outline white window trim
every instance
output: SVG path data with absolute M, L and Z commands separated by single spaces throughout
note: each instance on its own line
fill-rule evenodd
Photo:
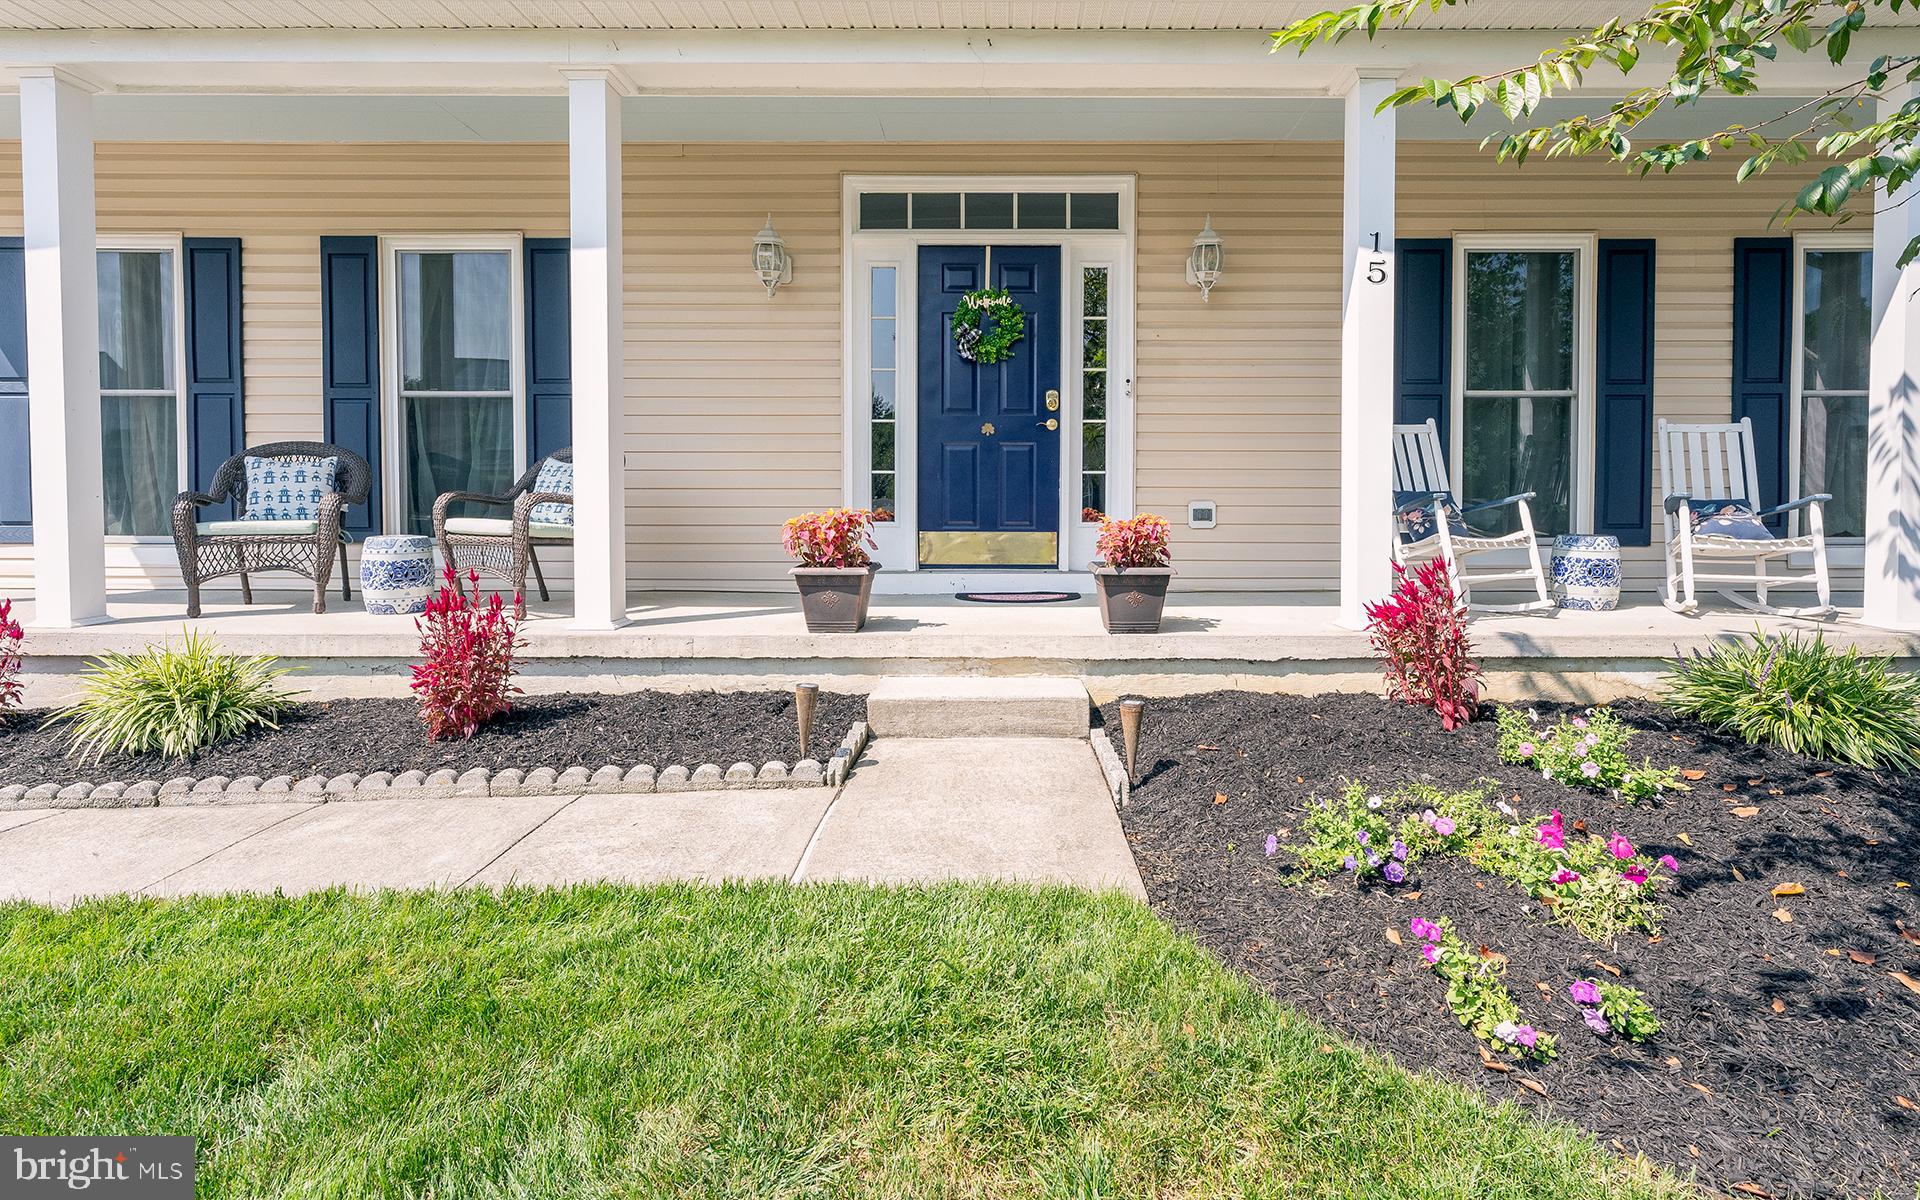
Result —
M 1795 234 L 1790 304 L 1791 321 L 1789 426 L 1787 431 L 1788 481 L 1789 494 L 1782 501 L 1806 494 L 1802 481 L 1801 442 L 1804 406 L 1804 309 L 1805 261 L 1807 250 L 1873 251 L 1871 231 L 1834 230 Z M 1829 566 L 1864 566 L 1866 540 L 1862 537 L 1827 537 Z M 1789 533 L 1797 533 L 1802 515 L 1798 512 L 1789 515 Z M 1811 564 L 1811 555 L 1790 555 L 1790 565 Z
M 1592 530 L 1596 447 L 1595 422 L 1596 398 L 1597 234 L 1546 234 L 1538 233 L 1479 233 L 1455 236 L 1453 246 L 1449 478 L 1457 491 L 1463 488 L 1466 333 L 1466 261 L 1469 253 L 1499 251 L 1530 252 L 1572 252 L 1576 255 L 1575 340 L 1575 406 L 1572 484 L 1568 514 L 1576 532 Z M 1516 551 L 1487 556 L 1489 562 L 1524 561 L 1524 553 Z
M 1080 522 L 1083 386 L 1080 358 L 1081 270 L 1094 266 L 1108 268 L 1107 512 L 1114 517 L 1134 512 L 1134 244 L 1136 184 L 1134 176 L 847 176 L 843 177 L 842 333 L 845 380 L 843 391 L 843 504 L 865 507 L 871 504 L 870 270 L 881 265 L 896 268 L 895 522 L 874 527 L 883 580 L 896 573 L 920 577 L 921 584 L 896 582 L 894 586 L 917 591 L 955 591 L 981 588 L 983 573 L 950 569 L 922 572 L 918 564 L 917 252 L 921 245 L 1061 245 L 1063 316 L 1060 373 L 1063 392 L 1060 469 L 1058 573 L 1084 573 L 1093 555 L 1097 527 Z M 1119 230 L 858 230 L 859 196 L 865 191 L 1112 191 L 1120 196 Z M 1031 582 L 1044 572 L 1024 570 L 1007 576 Z
M 161 234 L 117 234 L 98 237 L 95 252 L 168 252 L 172 259 L 172 322 L 176 416 L 176 493 L 189 487 L 187 387 L 183 233 Z M 103 535 L 107 545 L 173 545 L 171 532 L 153 535 Z M 175 494 L 168 494 L 164 504 L 170 509 Z M 103 400 L 107 390 L 103 388 L 101 393 Z
M 405 453 L 401 415 L 400 323 L 398 255 L 407 252 L 443 252 L 460 251 L 505 252 L 509 263 L 510 321 L 510 388 L 512 395 L 513 473 L 516 478 L 527 466 L 523 234 L 515 232 L 495 233 L 382 235 L 379 239 L 380 255 L 379 288 L 381 355 L 381 429 L 383 452 L 382 480 L 385 529 L 400 530 L 405 519 Z

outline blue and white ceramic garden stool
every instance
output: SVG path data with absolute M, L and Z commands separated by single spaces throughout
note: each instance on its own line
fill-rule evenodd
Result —
M 434 551 L 433 538 L 420 535 L 379 535 L 366 538 L 362 546 L 359 571 L 366 612 L 373 614 L 417 614 L 423 612 L 435 590 Z
M 1620 550 L 1617 537 L 1610 535 L 1567 535 L 1556 536 L 1553 551 L 1551 581 L 1552 596 L 1560 609 L 1611 612 L 1619 603 L 1621 573 Z

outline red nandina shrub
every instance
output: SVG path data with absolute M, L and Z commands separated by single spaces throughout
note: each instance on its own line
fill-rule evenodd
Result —
M 23 627 L 12 617 L 12 601 L 0 599 L 0 713 L 20 703 L 22 687 L 17 677 L 22 667 L 22 658 L 19 651 L 24 635 Z
M 866 547 L 878 548 L 870 533 L 875 514 L 868 509 L 831 508 L 819 513 L 808 512 L 786 521 L 783 531 L 784 548 L 805 567 L 849 568 L 867 566 L 871 561 Z
M 421 632 L 422 662 L 414 667 L 411 687 L 419 697 L 429 739 L 470 738 L 483 724 L 510 711 L 510 697 L 520 691 L 512 683 L 515 650 L 522 644 L 510 612 L 497 592 L 484 605 L 468 596 L 451 564 L 444 571 L 445 582 L 416 623 Z M 477 592 L 478 571 L 470 571 L 468 577 Z
M 1470 659 L 1471 649 L 1465 626 L 1467 610 L 1454 593 L 1445 561 L 1437 558 L 1417 568 L 1411 575 L 1398 563 L 1393 564 L 1398 582 L 1392 598 L 1366 607 L 1369 642 L 1382 656 L 1391 694 L 1410 703 L 1431 708 L 1440 715 L 1444 728 L 1450 731 L 1471 721 L 1477 704 L 1479 667 Z
M 1161 567 L 1170 564 L 1169 541 L 1170 527 L 1166 518 L 1146 512 L 1131 518 L 1106 520 L 1102 523 L 1096 545 L 1097 555 L 1108 565 L 1115 568 Z

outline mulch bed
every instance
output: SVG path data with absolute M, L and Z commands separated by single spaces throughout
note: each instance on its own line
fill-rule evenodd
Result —
M 1707 774 L 1688 792 L 1630 806 L 1499 763 L 1492 717 L 1447 735 L 1432 714 L 1371 696 L 1291 697 L 1225 692 L 1148 702 L 1140 754 L 1141 781 L 1122 819 L 1155 909 L 1286 1002 L 1413 1068 L 1430 1070 L 1587 1127 L 1619 1151 L 1643 1153 L 1714 1188 L 1752 1196 L 1914 1196 L 1920 1183 L 1920 1108 L 1920 1074 L 1920 996 L 1894 974 L 1920 981 L 1920 944 L 1903 939 L 1897 922 L 1920 935 L 1920 779 L 1863 772 L 1739 743 L 1643 702 L 1614 706 L 1639 731 L 1630 753 Z M 1603 834 L 1617 827 L 1645 852 L 1677 856 L 1681 884 L 1666 896 L 1662 937 L 1629 934 L 1611 948 L 1528 916 L 1529 897 L 1453 858 L 1425 858 L 1402 887 L 1291 883 L 1288 847 L 1308 799 L 1335 794 L 1349 778 L 1381 790 L 1417 780 L 1457 789 L 1489 777 L 1525 819 L 1556 808 Z M 1510 956 L 1507 981 L 1528 1021 L 1558 1037 L 1556 1061 L 1492 1072 L 1445 1005 L 1442 982 L 1427 969 L 1406 924 L 1415 915 L 1452 917 L 1462 937 Z M 1601 961 L 1647 995 L 1664 1028 L 1643 1046 L 1593 1035 L 1564 991 L 1572 978 L 1606 978 Z M 1773 887 L 1798 882 L 1806 894 L 1776 899 Z M 1280 855 L 1266 859 L 1263 841 L 1280 831 Z M 1117 709 L 1102 714 L 1119 743 Z M 1543 722 L 1565 710 L 1538 704 Z
M 20 711 L 0 721 L 0 785 L 149 780 L 161 781 L 177 776 L 330 776 L 352 772 L 487 768 L 652 766 L 781 762 L 792 764 L 799 756 L 793 697 L 790 692 L 638 692 L 626 694 L 539 695 L 518 698 L 511 713 L 466 741 L 427 741 L 415 701 L 408 699 L 351 699 L 297 706 L 277 730 L 258 732 L 186 760 L 110 755 L 98 764 L 69 759 L 63 729 L 40 729 L 46 711 Z M 865 718 L 864 697 L 820 693 L 808 753 L 824 762 L 854 721 Z

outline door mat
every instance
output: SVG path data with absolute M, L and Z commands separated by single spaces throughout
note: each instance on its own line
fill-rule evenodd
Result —
M 957 594 L 957 599 L 968 602 L 985 603 L 1018 604 L 1066 602 L 1079 599 L 1081 594 L 1074 592 L 1048 591 L 1027 591 L 1023 592 L 973 592 Z

